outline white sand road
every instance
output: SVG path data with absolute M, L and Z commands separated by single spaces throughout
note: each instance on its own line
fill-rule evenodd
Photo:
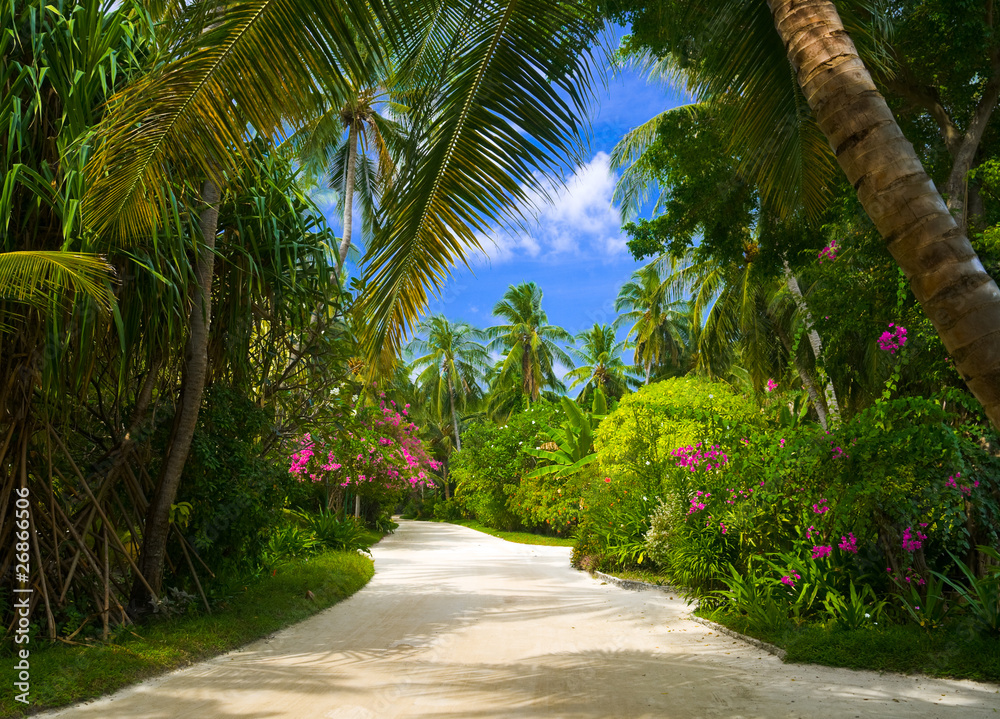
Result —
M 516 545 L 456 525 L 405 522 L 374 549 L 376 575 L 367 587 L 337 606 L 243 649 L 136 686 L 101 700 L 42 715 L 78 719 L 186 719 L 190 718 L 291 719 L 377 719 L 403 717 L 470 719 L 553 717 L 569 719 L 727 717 L 857 719 L 864 717 L 949 718 L 998 717 L 998 686 L 783 663 L 775 657 L 686 619 L 689 609 L 682 600 L 657 591 L 631 592 L 603 583 L 568 566 L 569 548 Z

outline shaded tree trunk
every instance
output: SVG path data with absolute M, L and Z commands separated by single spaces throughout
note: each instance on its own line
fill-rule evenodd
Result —
M 138 562 L 140 571 L 155 592 L 160 592 L 169 532 L 169 513 L 176 496 L 195 430 L 208 368 L 208 346 L 211 318 L 211 292 L 214 269 L 214 251 L 219 209 L 220 189 L 211 179 L 203 185 L 202 200 L 206 205 L 199 216 L 203 245 L 196 267 L 196 284 L 189 321 L 189 335 L 185 351 L 185 363 L 180 400 L 166 457 L 145 518 L 142 546 Z M 137 578 L 133 583 L 128 610 L 133 617 L 142 617 L 151 611 L 150 601 L 152 597 L 145 583 Z
M 798 283 L 787 262 L 785 262 L 784 267 L 786 283 L 797 307 L 802 314 L 813 354 L 818 368 L 822 362 L 823 354 L 822 343 L 818 333 L 814 327 L 812 317 Z M 839 403 L 831 377 L 827 376 L 827 380 L 824 390 L 824 414 L 828 416 L 834 425 L 839 424 L 840 420 Z M 827 429 L 826 417 L 820 420 L 823 428 Z M 798 363 L 798 357 L 794 359 Z
M 767 0 L 780 36 L 804 94 L 849 181 L 856 188 L 859 199 L 885 241 L 887 249 L 904 272 L 916 298 L 932 322 L 971 392 L 982 403 L 993 426 L 1000 429 L 1000 289 L 985 271 L 963 230 L 959 227 L 874 84 L 831 0 Z
M 348 158 L 345 177 L 344 202 L 343 236 L 339 251 L 339 262 L 338 269 L 343 267 L 351 242 L 353 218 L 353 196 L 355 180 L 357 151 L 357 138 L 358 132 L 357 125 L 352 121 L 349 132 L 349 145 Z
M 800 378 L 816 410 L 820 425 L 824 430 L 828 430 L 828 413 L 826 401 L 819 389 L 818 385 L 802 360 L 796 353 L 792 358 Z M 786 333 L 775 323 L 776 332 L 787 352 L 792 355 L 793 343 Z

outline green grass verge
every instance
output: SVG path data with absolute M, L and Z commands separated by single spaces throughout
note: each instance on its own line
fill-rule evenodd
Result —
M 787 650 L 786 662 L 808 663 L 847 668 L 905 673 L 921 673 L 933 676 L 995 682 L 1000 682 L 1000 639 L 990 638 L 975 633 L 967 627 L 956 625 L 929 632 L 915 625 L 889 625 L 883 628 L 848 631 L 811 624 L 774 633 L 761 632 L 748 625 L 746 617 L 720 614 L 698 609 L 696 614 L 748 635 L 774 644 Z
M 241 593 L 211 614 L 174 618 L 131 628 L 133 633 L 123 633 L 110 644 L 83 646 L 30 644 L 31 704 L 27 708 L 13 701 L 14 659 L 7 655 L 0 658 L 0 684 L 3 688 L 0 717 L 22 717 L 34 712 L 98 697 L 133 683 L 239 647 L 308 617 L 348 597 L 366 584 L 375 573 L 372 560 L 355 552 L 335 552 L 331 551 L 281 565 L 273 573 L 246 586 Z M 316 599 L 306 599 L 306 591 L 311 591 Z
M 455 524 L 473 529 L 477 531 L 515 543 L 535 545 L 573 547 L 575 539 L 569 538 L 547 536 L 525 532 L 512 532 L 493 529 L 486 526 L 475 520 L 454 520 L 446 523 Z

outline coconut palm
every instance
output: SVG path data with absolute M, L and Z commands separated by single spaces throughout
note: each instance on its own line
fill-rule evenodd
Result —
M 858 21 L 864 2 L 817 0 L 805 4 L 791 0 L 717 0 L 710 2 L 675 0 L 667 10 L 660 4 L 647 9 L 665 24 L 660 37 L 686 38 L 666 52 L 667 62 L 698 99 L 718 101 L 730 109 L 733 145 L 741 147 L 747 168 L 771 204 L 790 216 L 803 204 L 813 214 L 823 206 L 826 168 L 838 163 L 910 284 L 911 290 L 936 329 L 971 392 L 978 398 L 995 428 L 1000 426 L 1000 289 L 987 272 L 902 131 L 871 76 L 885 55 L 877 36 Z M 993 81 L 974 115 L 982 130 L 1000 92 L 1000 82 Z M 646 3 L 639 2 L 633 20 L 649 22 Z M 699 49 L 698 62 L 686 62 L 692 38 Z M 787 173 L 798 163 L 802 172 Z M 978 130 L 971 139 L 977 144 L 981 135 Z
M 616 341 L 615 330 L 611 325 L 595 323 L 592 328 L 576 335 L 576 344 L 568 350 L 581 364 L 567 373 L 566 378 L 574 380 L 569 386 L 570 390 L 582 384 L 583 388 L 578 398 L 581 405 L 589 402 L 593 393 L 599 388 L 605 397 L 618 399 L 640 384 L 639 371 L 634 367 L 626 365 L 620 356 L 626 345 L 626 341 Z
M 798 298 L 790 291 L 788 277 L 767 275 L 752 260 L 755 251 L 748 247 L 749 260 L 739 265 L 722 263 L 713 259 L 698 259 L 693 252 L 680 259 L 663 257 L 655 261 L 671 271 L 664 282 L 665 295 L 690 297 L 696 354 L 694 364 L 696 370 L 711 376 L 736 380 L 760 393 L 769 379 L 782 376 L 790 358 L 802 385 L 809 394 L 821 425 L 826 428 L 830 420 L 836 418 L 836 395 L 830 382 L 827 391 L 817 376 L 815 357 L 809 358 L 810 343 L 802 342 L 796 347 L 796 332 L 809 332 L 812 325 L 800 293 Z
M 353 79 L 350 83 L 357 88 L 342 106 L 329 108 L 290 139 L 298 149 L 306 165 L 313 173 L 324 177 L 327 184 L 337 192 L 337 207 L 343 219 L 342 239 L 339 247 L 338 266 L 342 267 L 352 243 L 354 204 L 358 204 L 361 212 L 363 237 L 369 245 L 378 227 L 378 210 L 380 201 L 393 177 L 396 158 L 405 139 L 405 126 L 385 112 L 406 110 L 398 101 L 399 92 L 384 87 L 367 85 L 359 86 Z
M 614 324 L 615 329 L 631 323 L 628 333 L 630 345 L 635 349 L 633 363 L 643 368 L 645 375 L 644 383 L 648 385 L 654 372 L 669 362 L 674 368 L 683 368 L 686 364 L 691 336 L 687 302 L 682 299 L 667 300 L 665 292 L 666 286 L 660 272 L 661 263 L 653 262 L 633 273 L 631 280 L 621 287 L 615 303 L 615 310 L 620 313 Z
M 511 286 L 493 309 L 493 316 L 506 320 L 506 324 L 496 325 L 485 330 L 490 339 L 489 349 L 503 351 L 504 358 L 497 373 L 496 382 L 502 387 L 516 377 L 519 381 L 518 390 L 528 402 L 539 400 L 543 388 L 561 389 L 562 385 L 555 373 L 555 363 L 559 362 L 568 368 L 573 366 L 571 358 L 556 342 L 572 342 L 572 336 L 563 328 L 548 324 L 548 318 L 541 306 L 543 292 L 533 281 Z
M 408 351 L 416 356 L 412 361 L 412 366 L 418 373 L 416 381 L 429 400 L 432 410 L 440 417 L 450 417 L 454 433 L 454 444 L 456 449 L 461 450 L 460 423 L 460 413 L 468 404 L 481 396 L 486 371 L 490 363 L 487 348 L 480 342 L 486 338 L 484 332 L 465 322 L 452 322 L 442 315 L 431 315 L 419 327 L 420 335 L 409 344 Z

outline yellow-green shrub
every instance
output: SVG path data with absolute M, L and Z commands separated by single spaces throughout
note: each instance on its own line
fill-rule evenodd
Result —
M 623 398 L 616 409 L 602 422 L 596 434 L 595 444 L 601 468 L 606 475 L 644 475 L 670 458 L 671 451 L 678 447 L 702 441 L 711 441 L 722 432 L 755 420 L 760 415 L 752 401 L 737 394 L 727 385 L 701 378 L 688 376 L 655 383 Z

